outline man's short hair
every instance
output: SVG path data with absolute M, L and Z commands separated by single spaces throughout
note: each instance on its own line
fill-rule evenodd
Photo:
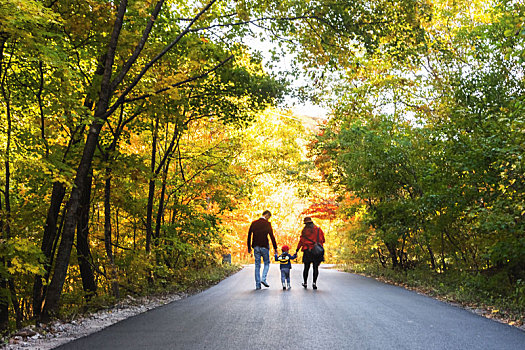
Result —
M 271 212 L 269 210 L 265 210 L 262 214 L 262 216 L 269 215 L 271 216 Z

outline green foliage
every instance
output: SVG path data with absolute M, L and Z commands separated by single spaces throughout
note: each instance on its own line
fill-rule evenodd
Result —
M 338 96 L 334 104 L 334 115 L 311 146 L 317 165 L 342 200 L 349 193 L 359 199 L 343 207 L 341 213 L 347 221 L 358 220 L 360 224 L 345 228 L 349 241 L 359 249 L 349 261 L 369 264 L 374 260 L 410 271 L 415 266 L 427 266 L 443 275 L 465 279 L 467 300 L 479 289 L 485 301 L 498 300 L 512 308 L 522 308 L 523 304 L 513 304 L 525 274 L 523 235 L 525 228 L 523 160 L 523 98 L 525 91 L 523 79 L 522 51 L 525 37 L 522 28 L 523 4 L 501 1 L 491 11 L 485 11 L 486 2 L 458 3 L 453 9 L 440 2 L 434 3 L 432 20 L 427 27 L 427 51 L 413 51 L 414 57 L 401 61 L 396 60 L 393 52 L 381 57 L 372 53 L 364 58 L 361 65 L 348 69 L 345 81 L 337 88 Z M 466 8 L 470 9 L 472 17 L 461 15 Z M 449 22 L 454 17 L 454 25 Z
M 43 257 L 40 249 L 29 239 L 19 239 L 15 240 L 11 240 L 2 245 L 3 251 L 0 253 L 10 261 L 10 265 L 5 272 L 12 276 L 20 276 L 25 274 L 29 275 L 36 274 L 43 274 L 43 269 L 42 265 L 43 261 Z M 5 274 L 3 278 L 8 278 Z
M 15 279 L 27 292 L 24 293 L 23 297 L 28 297 L 30 294 L 28 290 L 32 281 L 32 277 L 36 274 L 43 274 L 44 270 L 43 265 L 45 260 L 39 247 L 31 240 L 24 238 L 17 238 L 19 239 L 0 240 L 0 256 L 10 263 L 0 265 L 0 275 L 2 279 L 6 281 Z M 12 291 L 10 288 L 0 289 L 1 296 L 0 303 L 7 303 L 12 304 L 12 296 L 17 297 L 16 295 L 12 295 Z
M 0 23 L 2 23 L 0 34 L 7 37 L 11 40 L 17 41 L 22 40 L 26 46 L 38 52 L 43 49 L 40 45 L 42 44 L 46 37 L 53 36 L 52 32 L 48 31 L 49 24 L 58 24 L 58 17 L 55 13 L 38 1 L 12 0 L 0 0 Z M 45 53 L 50 54 L 50 52 Z

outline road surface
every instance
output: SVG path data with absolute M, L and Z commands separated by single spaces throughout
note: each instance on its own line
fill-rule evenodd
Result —
M 317 290 L 301 288 L 302 265 L 294 265 L 292 272 L 292 290 L 283 291 L 280 283 L 279 266 L 271 265 L 268 281 L 271 287 L 256 291 L 253 275 L 254 269 L 252 265 L 200 294 L 175 302 L 122 321 L 99 332 L 64 345 L 57 349 L 185 349 L 375 349 L 463 349 L 483 349 L 514 350 L 525 349 L 525 331 L 484 318 L 470 312 L 398 287 L 381 283 L 373 279 L 329 269 L 321 269 Z

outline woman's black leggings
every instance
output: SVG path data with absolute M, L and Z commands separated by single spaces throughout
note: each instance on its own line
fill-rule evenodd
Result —
M 316 283 L 319 273 L 319 268 L 320 262 L 311 261 L 307 263 L 306 262 L 304 263 L 303 278 L 305 285 L 307 282 L 310 266 L 310 264 L 313 264 L 313 283 Z

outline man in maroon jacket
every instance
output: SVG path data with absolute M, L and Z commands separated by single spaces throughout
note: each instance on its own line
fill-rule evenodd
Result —
M 273 246 L 275 252 L 277 252 L 277 245 L 270 222 L 268 221 L 271 216 L 270 211 L 266 210 L 262 213 L 262 217 L 252 222 L 249 229 L 247 244 L 248 246 L 248 253 L 250 254 L 253 247 L 255 262 L 255 275 L 256 289 L 261 289 L 261 284 L 268 288 L 269 286 L 266 280 L 269 268 L 270 261 L 269 254 L 269 246 L 268 235 L 270 236 Z M 262 279 L 260 275 L 261 257 L 262 257 L 264 264 Z

